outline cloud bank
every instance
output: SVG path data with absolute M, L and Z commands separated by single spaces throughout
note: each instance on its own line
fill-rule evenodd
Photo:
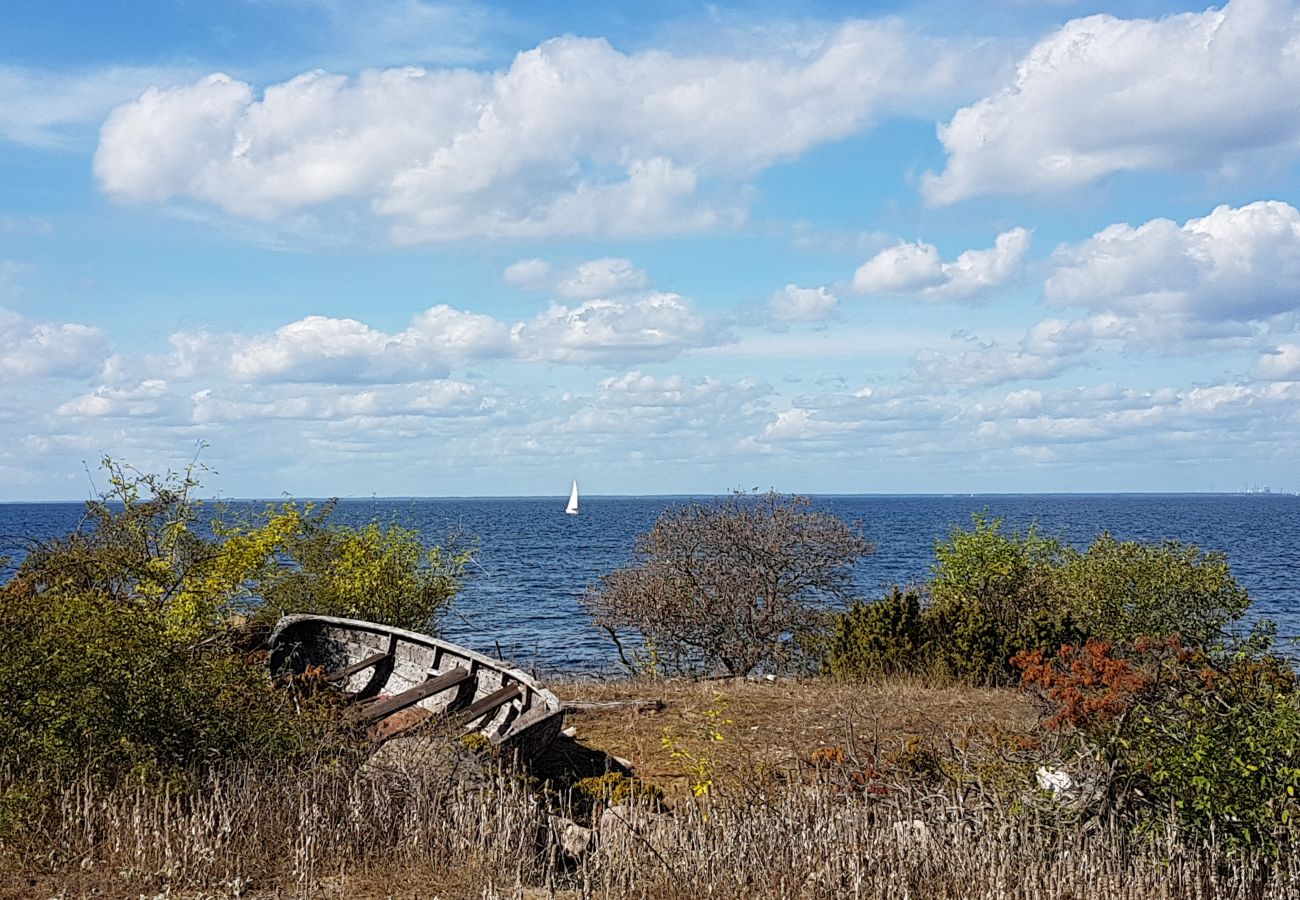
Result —
M 102 189 L 119 200 L 154 203 L 178 200 L 211 205 L 234 217 L 268 221 L 329 203 L 363 203 L 402 242 L 444 241 L 478 237 L 537 237 L 681 233 L 735 224 L 746 215 L 740 184 L 764 168 L 866 127 L 877 107 L 952 90 L 958 64 L 890 23 L 850 22 L 815 41 L 801 40 L 740 55 L 683 55 L 660 51 L 622 53 L 604 40 L 562 36 L 518 55 L 505 71 L 405 68 L 362 71 L 355 79 L 315 70 L 257 92 L 252 85 L 218 72 L 188 84 L 146 90 L 137 100 L 116 108 L 103 126 L 94 168 Z
M 1233 0 L 1222 7 L 1153 20 L 1096 15 L 1070 21 L 1035 46 L 1019 63 L 1014 80 L 998 92 L 960 110 L 937 132 L 948 156 L 945 169 L 924 179 L 924 194 L 931 203 L 944 204 L 992 193 L 1036 194 L 1077 188 L 1119 172 L 1146 170 L 1212 170 L 1229 168 L 1248 153 L 1275 150 L 1294 158 L 1300 140 L 1300 17 L 1290 0 Z

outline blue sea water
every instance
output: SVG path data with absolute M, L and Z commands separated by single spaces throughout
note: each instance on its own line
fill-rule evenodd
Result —
M 547 498 L 436 498 L 341 500 L 335 515 L 340 522 L 394 521 L 416 529 L 431 543 L 442 543 L 450 531 L 459 531 L 475 542 L 479 553 L 444 629 L 450 639 L 543 670 L 590 671 L 613 668 L 614 654 L 606 636 L 592 628 L 577 603 L 586 586 L 630 560 L 636 535 L 649 529 L 663 510 L 689 501 L 688 497 L 584 497 L 581 515 L 564 515 L 565 497 Z M 860 564 L 855 575 L 862 597 L 878 596 L 892 584 L 920 581 L 927 578 L 935 541 L 956 527 L 969 527 L 972 513 L 985 512 L 1022 531 L 1035 521 L 1044 533 L 1083 548 L 1103 530 L 1125 540 L 1177 540 L 1226 553 L 1235 575 L 1253 598 L 1251 617 L 1266 616 L 1277 622 L 1280 636 L 1300 636 L 1300 496 L 1247 494 L 1137 495 L 868 495 L 816 497 L 814 504 L 847 520 L 859 520 L 877 552 Z M 26 540 L 55 537 L 76 527 L 84 508 L 80 503 L 0 503 L 0 555 L 20 553 Z

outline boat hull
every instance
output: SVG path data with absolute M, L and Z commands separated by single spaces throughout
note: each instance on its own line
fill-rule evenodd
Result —
M 355 717 L 371 725 L 371 734 L 379 741 L 401 732 L 398 724 L 435 716 L 450 720 L 467 733 L 480 733 L 495 746 L 526 759 L 539 755 L 550 745 L 562 727 L 563 707 L 556 696 L 523 671 L 478 652 L 427 635 L 365 621 L 317 615 L 293 615 L 282 617 L 270 636 L 270 665 L 273 676 L 298 674 L 317 666 L 352 702 Z

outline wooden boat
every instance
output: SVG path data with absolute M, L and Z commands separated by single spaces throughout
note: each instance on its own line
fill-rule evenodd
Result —
M 280 619 L 270 637 L 270 664 L 273 675 L 302 674 L 308 667 L 321 666 L 327 680 L 338 687 L 349 700 L 348 717 L 369 729 L 370 738 L 380 743 L 435 715 L 467 733 L 480 732 L 496 746 L 517 753 L 524 759 L 539 755 L 551 743 L 562 727 L 563 709 L 557 697 L 522 671 L 483 654 L 423 634 L 369 622 L 320 615 L 289 615 Z

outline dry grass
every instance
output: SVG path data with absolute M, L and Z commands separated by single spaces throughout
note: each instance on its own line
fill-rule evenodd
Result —
M 602 711 L 574 715 L 579 740 L 630 759 L 641 776 L 677 784 L 668 811 L 618 810 L 586 855 L 567 856 L 550 822 L 552 813 L 594 822 L 600 806 L 539 789 L 535 780 L 504 770 L 466 781 L 436 768 L 397 777 L 325 763 L 306 771 L 242 770 L 204 776 L 183 791 L 105 790 L 88 783 L 66 785 L 41 833 L 25 833 L 1 848 L 0 897 L 225 897 L 660 898 L 960 898 L 1110 900 L 1278 900 L 1300 897 L 1300 863 L 1287 856 L 1269 863 L 1166 831 L 1142 842 L 1102 821 L 1079 827 L 1020 788 L 1024 801 L 1011 808 L 949 773 L 905 791 L 897 781 L 876 793 L 839 776 L 860 764 L 873 743 L 884 754 L 924 744 L 950 749 L 943 766 L 979 765 L 1032 723 L 1032 712 L 1013 694 L 897 683 L 854 688 L 825 682 L 562 684 L 561 696 L 597 700 L 657 697 L 667 704 L 661 712 Z M 703 798 L 688 797 L 685 778 L 659 741 L 665 727 L 688 737 L 716 724 L 719 693 L 726 700 L 726 740 L 704 748 L 726 762 L 713 790 Z
M 1029 737 L 1038 714 L 1024 696 L 1012 690 L 930 685 L 921 681 L 896 678 L 869 684 L 846 684 L 825 679 L 761 681 L 734 679 L 718 681 L 661 680 L 577 681 L 556 685 L 557 693 L 566 700 L 615 701 L 646 699 L 662 702 L 662 711 L 640 711 L 624 708 L 567 713 L 566 723 L 576 729 L 578 741 L 631 762 L 638 775 L 663 787 L 671 795 L 684 796 L 689 779 L 662 748 L 664 730 L 687 737 L 707 723 L 708 713 L 721 707 L 729 724 L 721 729 L 727 741 L 712 750 L 726 766 L 792 773 L 807 768 L 818 748 L 834 748 L 884 758 L 920 744 L 951 754 L 954 749 L 977 754 L 994 752 L 1001 746 Z

